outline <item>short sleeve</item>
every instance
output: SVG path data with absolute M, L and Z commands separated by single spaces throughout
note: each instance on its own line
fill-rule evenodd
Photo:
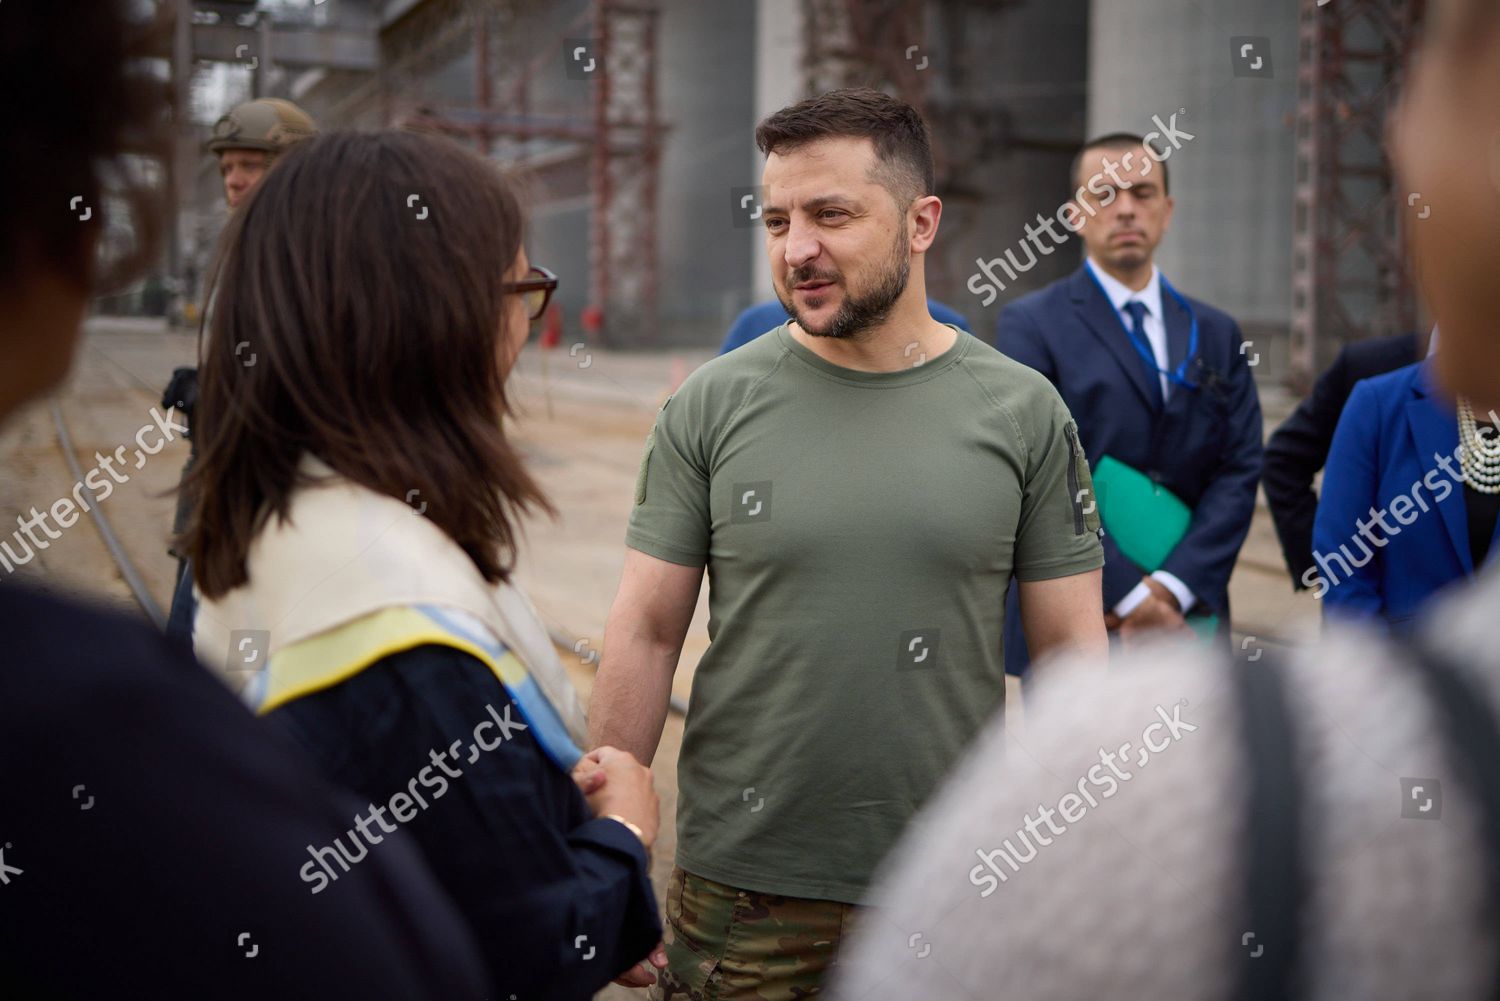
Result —
M 1014 560 L 1014 576 L 1023 581 L 1043 580 L 1083 573 L 1101 567 L 1104 561 L 1099 519 L 1088 463 L 1081 446 L 1077 428 L 1054 389 L 1049 392 L 1050 401 L 1037 408 L 1044 416 L 1038 417 L 1027 440 L 1028 452 Z
M 710 534 L 708 457 L 702 443 L 705 433 L 702 409 L 690 405 L 690 401 L 673 396 L 665 402 L 646 441 L 637 479 L 634 502 L 627 529 L 626 546 L 675 564 L 701 567 L 707 562 Z

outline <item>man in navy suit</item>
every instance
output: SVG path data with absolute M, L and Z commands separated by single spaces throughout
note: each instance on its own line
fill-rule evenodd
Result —
M 1074 217 L 1088 257 L 1078 272 L 1008 305 L 999 316 L 996 345 L 1002 352 L 1042 372 L 1054 383 L 1075 418 L 1091 464 L 1109 455 L 1174 493 L 1193 512 L 1185 535 L 1153 573 L 1122 554 L 1105 524 L 1103 596 L 1107 622 L 1126 643 L 1151 630 L 1184 630 L 1188 614 L 1217 614 L 1227 635 L 1229 578 L 1252 519 L 1262 456 L 1262 417 L 1238 324 L 1227 314 L 1177 293 L 1154 265 L 1153 255 L 1173 216 L 1164 153 L 1138 137 L 1121 132 L 1089 142 L 1074 160 L 1074 181 L 1080 192 Z M 1007 636 L 1007 661 L 1024 658 L 1024 641 L 1017 629 Z

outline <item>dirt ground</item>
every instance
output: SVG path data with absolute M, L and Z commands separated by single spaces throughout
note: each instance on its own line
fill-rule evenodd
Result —
M 613 355 L 596 349 L 545 353 L 534 348 L 525 355 L 511 386 L 520 413 L 516 428 L 532 469 L 560 512 L 555 520 L 534 519 L 528 527 L 518 578 L 560 641 L 559 652 L 586 702 L 608 609 L 619 579 L 625 530 L 642 443 L 658 408 L 672 388 L 709 353 Z M 174 503 L 172 495 L 188 450 L 184 440 L 166 444 L 156 455 L 137 454 L 136 433 L 159 427 L 152 413 L 174 366 L 194 363 L 196 337 L 142 321 L 94 320 L 80 347 L 73 374 L 54 399 L 85 474 L 123 445 L 126 464 L 118 466 L 112 494 L 97 505 L 162 610 L 169 606 L 176 562 L 166 553 Z M 1231 585 L 1237 642 L 1271 646 L 1308 639 L 1318 632 L 1318 607 L 1308 594 L 1294 595 L 1262 500 Z M 73 495 L 76 479 L 67 464 L 50 400 L 33 405 L 0 431 L 0 516 L 7 525 Z M 86 516 L 63 530 L 28 562 L 8 573 L 0 564 L 0 585 L 15 579 L 43 589 L 82 595 L 137 613 L 141 611 L 95 525 Z M 675 854 L 676 762 L 682 734 L 681 717 L 670 715 L 654 767 L 664 820 L 652 872 L 660 895 Z M 706 593 L 701 598 L 674 687 L 675 695 L 687 699 L 694 667 L 706 646 Z M 1288 412 L 1292 401 L 1272 390 L 1263 396 L 1269 430 Z M 1022 698 L 1013 680 L 1008 692 L 1008 722 L 1024 726 Z M 641 998 L 641 993 L 610 988 L 601 998 Z M 160 440 L 159 430 L 143 433 L 148 446 Z

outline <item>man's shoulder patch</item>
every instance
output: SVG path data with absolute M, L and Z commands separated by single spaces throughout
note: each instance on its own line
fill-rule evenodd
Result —
M 646 498 L 648 473 L 650 460 L 654 449 L 656 430 L 654 424 L 647 437 L 636 480 L 634 502 L 637 506 L 643 504 Z
M 635 487 L 635 494 L 634 503 L 638 505 L 643 504 L 646 498 L 649 464 L 654 448 L 656 433 L 656 425 L 654 421 L 652 427 L 648 434 L 639 467 Z M 665 411 L 673 398 L 673 394 L 666 397 L 658 411 L 658 416 Z
M 1068 480 L 1074 513 L 1075 534 L 1093 534 L 1102 538 L 1099 505 L 1086 456 L 1082 448 L 1076 422 L 1070 419 L 1064 429 L 1070 451 L 1069 460 L 1071 464 Z

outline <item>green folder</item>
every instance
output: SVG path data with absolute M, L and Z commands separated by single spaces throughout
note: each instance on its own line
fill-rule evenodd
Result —
M 1158 570 L 1186 533 L 1192 516 L 1192 510 L 1173 493 L 1131 466 L 1106 455 L 1099 460 L 1092 475 L 1101 520 L 1106 530 L 1126 557 L 1149 572 Z M 1219 621 L 1218 615 L 1191 615 L 1186 622 L 1201 639 L 1214 637 Z

